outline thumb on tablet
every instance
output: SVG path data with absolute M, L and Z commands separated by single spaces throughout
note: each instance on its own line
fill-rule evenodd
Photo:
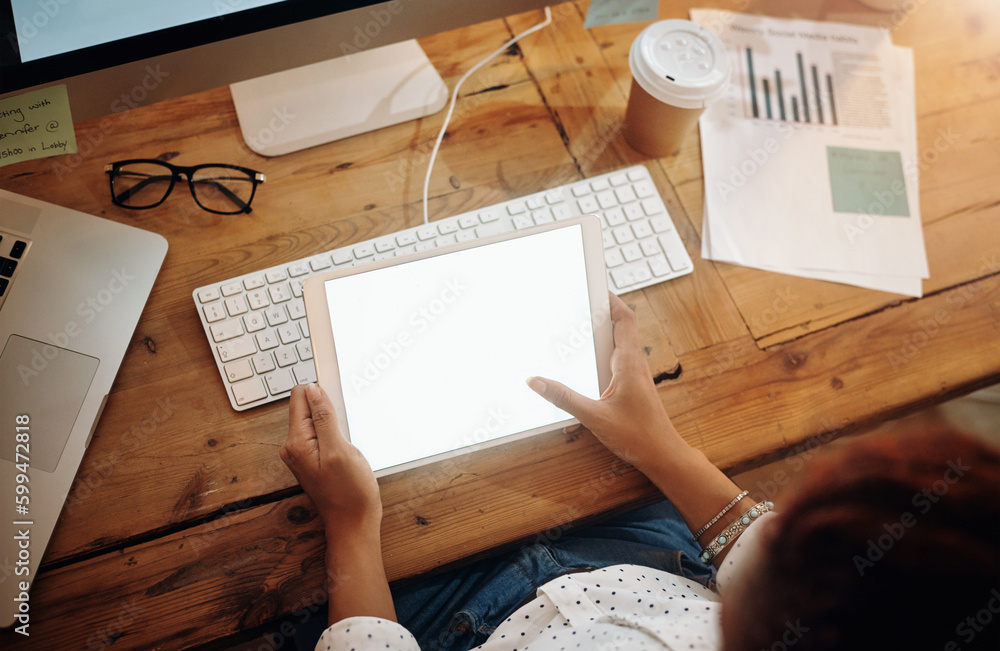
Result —
M 533 376 L 527 379 L 528 386 L 537 393 L 555 406 L 567 412 L 582 422 L 586 422 L 593 401 L 555 380 Z

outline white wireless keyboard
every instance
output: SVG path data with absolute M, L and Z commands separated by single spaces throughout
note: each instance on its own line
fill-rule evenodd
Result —
M 591 212 L 601 216 L 609 286 L 618 295 L 691 273 L 693 265 L 645 166 L 639 165 L 447 218 L 197 288 L 192 294 L 233 408 L 240 411 L 287 397 L 295 384 L 317 381 L 301 289 L 304 279 L 321 271 L 407 254 L 501 232 L 511 231 Z

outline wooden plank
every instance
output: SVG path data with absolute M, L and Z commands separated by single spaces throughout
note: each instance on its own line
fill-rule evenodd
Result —
M 1000 272 L 989 277 L 922 301 L 908 303 L 766 352 L 751 343 L 724 342 L 714 350 L 697 351 L 681 358 L 690 369 L 682 382 L 662 384 L 659 391 L 679 431 L 721 467 L 736 471 L 752 456 L 778 452 L 817 436 L 826 441 L 849 429 L 902 413 L 916 404 L 932 403 L 974 384 L 1000 381 Z M 81 646 L 101 635 L 117 635 L 116 648 L 185 647 L 269 620 L 322 600 L 323 565 L 321 528 L 306 497 L 300 495 L 215 518 L 191 528 L 46 572 L 38 579 L 32 599 L 32 644 Z M 402 578 L 498 547 L 553 538 L 602 511 L 651 499 L 656 492 L 638 473 L 613 457 L 590 435 L 553 435 L 515 443 L 383 480 L 383 554 L 390 579 Z M 952 341 L 977 342 L 974 356 L 955 356 Z M 3 648 L 23 648 L 23 641 L 7 633 Z

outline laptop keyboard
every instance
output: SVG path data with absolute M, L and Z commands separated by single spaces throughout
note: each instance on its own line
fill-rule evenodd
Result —
M 302 282 L 312 274 L 425 250 L 498 233 L 509 232 L 583 214 L 599 214 L 602 224 L 609 288 L 619 295 L 691 273 L 692 263 L 646 167 L 638 165 L 374 238 L 194 289 L 193 298 L 233 408 L 240 411 L 288 397 L 293 385 L 317 381 L 301 289 Z
M 22 264 L 30 244 L 30 240 L 0 229 L 0 308 L 10 293 L 14 281 L 17 275 L 19 266 Z

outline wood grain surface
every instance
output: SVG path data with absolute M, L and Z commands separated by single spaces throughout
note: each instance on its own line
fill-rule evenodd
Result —
M 278 158 L 261 158 L 243 145 L 228 88 L 221 88 L 76 125 L 80 153 L 0 167 L 0 187 L 163 234 L 171 247 L 47 552 L 31 597 L 31 638 L 2 633 L 3 648 L 183 649 L 259 627 L 286 613 L 310 618 L 324 597 L 323 535 L 311 505 L 276 455 L 287 427 L 287 401 L 237 413 L 231 409 L 190 295 L 195 287 L 419 224 L 423 172 L 443 114 Z M 849 0 L 810 3 L 806 9 L 788 0 L 704 3 L 705 5 L 776 15 L 890 24 L 895 42 L 915 49 L 919 152 L 927 152 L 921 174 L 921 207 L 931 274 L 920 300 L 705 261 L 699 256 L 703 194 L 699 142 L 694 132 L 676 156 L 650 160 L 628 148 L 621 133 L 629 82 L 627 48 L 644 23 L 583 30 L 586 1 L 555 5 L 553 24 L 509 50 L 468 82 L 437 162 L 429 196 L 432 220 L 637 163 L 646 163 L 695 264 L 694 274 L 623 297 L 638 312 L 642 341 L 665 405 L 683 436 L 731 473 L 1000 380 L 1000 72 L 1000 6 L 993 0 L 916 3 L 917 9 L 896 19 Z M 525 543 L 559 537 L 571 527 L 657 498 L 651 484 L 586 434 L 553 433 L 383 479 L 383 550 L 389 579 L 398 580 Z M 224 162 L 256 168 L 268 175 L 248 216 L 221 216 L 203 212 L 181 191 L 156 209 L 132 213 L 111 205 L 103 163 L 136 157 L 163 157 L 179 164 Z M 450 87 L 478 59 L 542 17 L 535 12 L 444 33 L 419 41 Z M 662 2 L 661 18 L 685 16 L 691 2 Z

